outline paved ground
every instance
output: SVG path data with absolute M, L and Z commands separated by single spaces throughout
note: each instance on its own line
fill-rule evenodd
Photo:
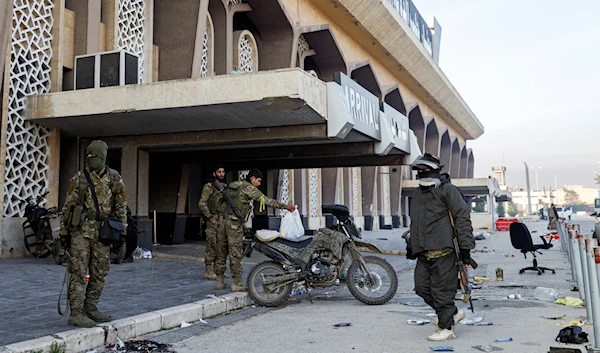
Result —
M 331 290 L 318 292 L 313 304 L 300 297 L 283 308 L 256 315 L 242 311 L 227 322 L 209 320 L 209 324 L 196 324 L 188 328 L 159 333 L 144 337 L 171 344 L 178 353 L 199 352 L 263 352 L 267 351 L 290 352 L 307 349 L 316 352 L 427 352 L 433 344 L 425 339 L 436 328 L 432 325 L 408 326 L 406 320 L 410 318 L 424 318 L 433 311 L 413 292 L 412 265 L 402 256 L 385 256 L 398 271 L 400 285 L 397 295 L 385 306 L 367 306 L 354 299 L 343 285 Z M 537 300 L 534 296 L 534 288 L 541 286 L 554 288 L 566 295 L 577 296 L 577 292 L 571 292 L 570 269 L 559 244 L 538 257 L 540 265 L 554 268 L 557 273 L 539 276 L 534 273 L 519 275 L 518 270 L 531 264 L 531 256 L 526 259 L 511 246 L 508 231 L 489 234 L 486 240 L 478 241 L 473 257 L 481 264 L 475 275 L 494 278 L 497 266 L 504 269 L 505 281 L 484 283 L 474 294 L 475 314 L 469 313 L 468 318 L 482 316 L 484 321 L 493 322 L 492 326 L 474 326 L 460 325 L 456 330 L 458 339 L 442 343 L 462 352 L 476 351 L 473 346 L 489 344 L 502 348 L 507 352 L 547 352 L 549 346 L 560 346 L 553 341 L 559 330 L 570 321 L 585 318 L 586 309 L 568 307 Z M 537 230 L 534 237 L 545 230 L 546 222 L 528 222 L 530 230 Z M 582 231 L 587 232 L 593 224 L 582 218 Z M 333 325 L 340 322 L 352 322 L 352 327 L 334 328 Z M 493 343 L 494 339 L 513 337 L 513 342 Z M 584 328 L 593 343 L 593 328 L 588 324 Z M 523 299 L 506 299 L 508 294 L 521 294 Z M 544 316 L 566 316 L 560 320 L 548 320 Z M 377 235 L 391 234 L 381 231 Z M 516 254 L 509 258 L 504 254 Z
M 228 290 L 214 291 L 214 282 L 202 280 L 203 264 L 199 261 L 203 254 L 203 243 L 194 243 L 181 246 L 167 246 L 154 249 L 156 253 L 195 257 L 197 261 L 158 258 L 139 260 L 132 264 L 112 265 L 104 295 L 99 305 L 100 309 L 111 314 L 117 319 L 203 299 L 209 294 L 224 294 Z M 4 279 L 0 290 L 0 346 L 68 330 L 67 318 L 57 315 L 56 305 L 64 274 L 65 268 L 54 264 L 50 259 L 15 259 L 0 261 L 0 278 Z M 254 317 L 263 311 L 253 311 L 238 314 L 240 318 L 255 320 L 266 320 L 272 315 L 289 315 L 307 313 L 293 316 L 302 327 L 327 327 L 335 321 L 360 321 L 374 315 L 378 320 L 383 319 L 381 325 L 397 328 L 407 317 L 401 311 L 413 310 L 423 303 L 412 291 L 412 264 L 404 256 L 383 255 L 398 271 L 401 285 L 397 295 L 387 306 L 375 307 L 362 305 L 352 297 L 344 286 L 316 292 L 317 301 L 312 306 L 300 297 L 296 298 L 295 305 Z M 522 281 L 525 287 L 509 288 L 493 288 L 497 284 L 489 285 L 478 294 L 487 300 L 476 301 L 476 310 L 480 312 L 504 307 L 519 308 L 539 308 L 544 312 L 549 311 L 545 303 L 529 301 L 502 301 L 502 296 L 517 290 L 530 297 L 534 286 L 542 285 L 534 281 L 551 281 L 543 285 L 552 286 L 558 280 L 556 288 L 568 289 L 566 265 L 563 254 L 555 249 L 540 258 L 540 264 L 547 265 L 546 259 L 562 268 L 556 276 L 524 276 L 512 275 L 515 280 Z M 497 251 L 490 253 L 475 253 L 474 257 L 482 264 L 479 274 L 492 275 L 495 267 L 503 266 L 508 281 L 510 277 L 509 267 L 519 268 L 528 265 L 530 261 L 521 257 L 505 258 L 501 253 L 515 252 L 507 242 L 508 232 L 494 234 L 487 240 L 478 242 L 479 250 L 486 244 Z M 364 238 L 375 243 L 384 249 L 395 250 L 404 250 L 404 242 L 399 238 L 404 229 L 388 231 L 365 232 Z M 250 266 L 263 260 L 262 254 L 255 254 L 251 259 L 245 259 L 245 274 L 249 272 Z M 545 223 L 539 222 L 531 224 L 531 228 L 543 230 Z M 431 330 L 431 326 L 410 327 L 416 331 Z M 582 230 L 591 229 L 594 223 L 583 222 Z M 379 325 L 368 325 L 367 330 L 375 329 Z M 204 340 L 211 338 L 207 334 L 198 337 Z M 500 246 L 493 245 L 495 240 L 500 240 Z M 223 331 L 215 328 L 213 335 Z M 221 327 L 217 320 L 213 328 Z M 279 324 L 290 326 L 288 321 Z M 328 329 L 322 332 L 330 335 Z M 509 318 L 515 314 L 507 313 Z M 548 307 L 556 309 L 553 304 Z M 553 326 L 551 332 L 557 331 Z

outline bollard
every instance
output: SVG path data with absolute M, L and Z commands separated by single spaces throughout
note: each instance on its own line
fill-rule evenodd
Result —
M 583 235 L 578 238 L 580 247 L 583 276 L 583 280 L 584 286 L 586 310 L 587 318 L 588 322 L 593 323 L 593 317 L 590 290 L 590 277 L 588 262 L 588 255 L 589 251 L 586 245 L 589 241 L 588 236 Z
M 578 241 L 578 236 L 575 230 L 571 230 L 570 233 L 573 257 L 573 261 L 572 266 L 576 272 L 576 281 L 580 299 L 585 300 L 585 294 L 583 282 L 583 274 L 581 266 L 582 262 L 581 262 L 579 246 Z
M 587 261 L 585 251 L 585 236 L 579 235 L 577 239 L 579 248 L 579 252 L 580 256 L 579 258 L 581 267 L 582 275 L 582 285 L 579 289 L 579 293 L 583 293 L 583 296 L 580 296 L 583 301 L 586 302 L 586 309 L 589 321 L 592 312 L 588 308 L 590 307 L 587 302 L 589 295 L 589 286 L 588 279 L 589 277 L 587 265 Z
M 593 247 L 594 263 L 594 270 L 592 270 L 596 272 L 595 284 L 597 291 L 592 302 L 592 308 L 593 314 L 596 318 L 600 318 L 600 291 L 598 283 L 600 279 L 600 248 L 596 246 L 598 245 L 597 239 L 593 239 L 595 246 Z M 592 351 L 596 352 L 600 352 L 600 325 L 593 325 L 594 335 L 595 348 L 591 351 L 588 347 L 588 352 Z
M 599 284 L 598 284 L 596 267 L 595 263 L 594 248 L 598 246 L 598 242 L 597 239 L 586 239 L 585 243 L 586 247 L 586 254 L 589 277 L 588 281 L 589 285 L 590 296 L 587 304 L 591 307 L 592 323 L 600 319 L 600 301 Z M 600 325 L 595 325 L 599 327 L 600 329 Z

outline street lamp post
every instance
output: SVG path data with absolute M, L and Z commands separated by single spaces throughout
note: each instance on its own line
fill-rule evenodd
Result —
M 539 167 L 533 167 L 530 169 L 534 169 L 536 174 L 536 191 L 539 191 L 539 186 L 538 173 L 538 169 L 539 169 L 543 168 L 541 166 Z
M 556 170 L 554 170 L 554 178 L 555 190 L 557 190 L 557 183 Z

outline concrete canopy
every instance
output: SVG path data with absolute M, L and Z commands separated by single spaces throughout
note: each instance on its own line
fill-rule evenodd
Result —
M 443 171 L 448 172 L 449 174 L 451 162 L 451 142 L 449 132 L 446 128 L 446 131 L 442 135 L 440 145 L 440 161 L 444 167 Z
M 300 28 L 299 31 L 305 38 L 309 45 L 310 49 L 314 50 L 316 54 L 310 57 L 318 69 L 317 71 L 320 79 L 326 82 L 333 82 L 335 72 L 346 72 L 347 68 L 347 64 L 334 36 L 328 24 L 324 25 L 310 26 Z
M 387 86 L 382 89 L 382 93 L 384 98 L 384 102 L 388 104 L 395 109 L 401 113 L 406 116 L 406 107 L 402 98 L 398 85 L 394 83 L 394 85 Z
M 382 92 L 381 87 L 368 59 L 364 61 L 349 63 L 348 71 L 348 75 L 354 80 L 370 92 L 381 100 L 382 98 Z
M 493 178 L 490 177 L 486 178 L 464 179 L 457 179 L 451 180 L 452 184 L 456 186 L 462 192 L 465 197 L 470 197 L 484 195 L 501 196 L 501 191 L 496 180 Z M 402 183 L 402 196 L 412 196 L 415 189 L 419 187 L 418 180 L 404 180 Z
M 408 119 L 409 117 L 409 128 L 416 134 L 418 144 L 422 152 L 424 149 L 425 127 L 425 123 L 418 104 L 417 104 L 409 110 Z
M 440 140 L 439 135 L 438 128 L 434 118 L 428 125 L 426 129 L 425 144 L 425 152 L 433 155 L 439 157 Z

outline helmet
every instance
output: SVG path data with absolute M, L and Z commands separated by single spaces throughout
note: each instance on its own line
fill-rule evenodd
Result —
M 443 167 L 440 163 L 439 159 L 436 157 L 428 153 L 426 153 L 421 157 L 417 158 L 412 165 L 412 170 L 422 170 L 428 168 L 432 170 L 441 170 Z

